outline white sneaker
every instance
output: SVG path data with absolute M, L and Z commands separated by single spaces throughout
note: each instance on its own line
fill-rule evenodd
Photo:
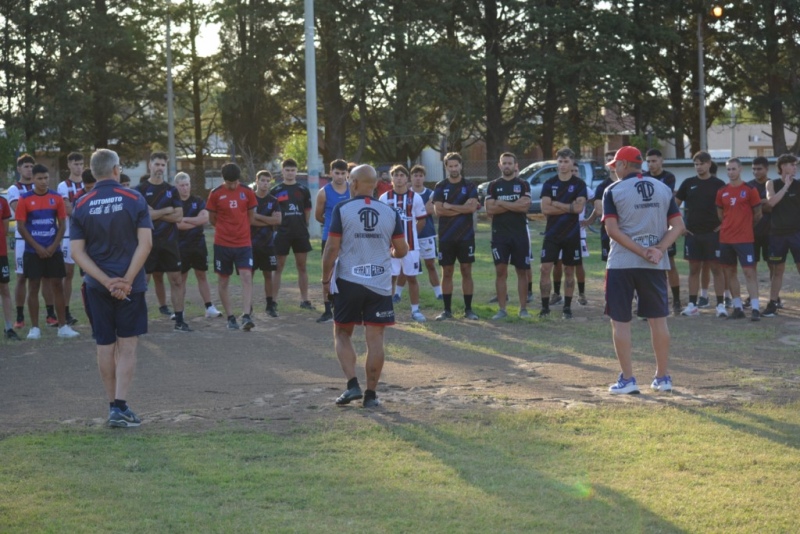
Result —
M 699 316 L 700 312 L 698 307 L 694 304 L 690 302 L 683 310 L 680 315 L 692 317 Z
M 222 312 L 216 309 L 215 305 L 211 305 L 210 307 L 206 309 L 205 316 L 207 318 L 216 318 L 222 316 Z
M 73 330 L 70 326 L 65 324 L 64 326 L 58 328 L 58 334 L 57 332 L 58 337 L 63 338 L 74 338 L 80 336 L 79 332 Z
M 426 317 L 419 311 L 416 311 L 412 312 L 411 316 L 414 321 L 422 323 L 427 321 Z
M 721 303 L 717 305 L 716 310 L 716 316 L 719 318 L 725 317 L 726 318 L 728 317 L 728 313 L 727 311 L 724 303 Z
M 41 338 L 41 332 L 39 328 L 37 327 L 31 327 L 27 336 L 26 339 L 31 340 L 37 340 Z

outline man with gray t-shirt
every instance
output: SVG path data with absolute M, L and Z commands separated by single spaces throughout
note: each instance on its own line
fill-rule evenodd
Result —
M 334 337 L 336 353 L 348 381 L 346 390 L 336 400 L 336 405 L 345 405 L 363 397 L 363 407 L 370 408 L 379 406 L 376 391 L 384 361 L 384 328 L 395 324 L 391 290 L 392 278 L 391 258 L 403 258 L 409 250 L 398 213 L 394 209 L 372 197 L 377 181 L 376 170 L 367 164 L 353 168 L 350 178 L 351 199 L 337 204 L 333 210 L 328 236 L 323 254 L 322 276 L 323 294 L 334 294 Z M 352 341 L 353 330 L 356 324 L 365 324 L 367 349 L 366 368 L 367 388 L 363 395 L 356 376 L 355 367 L 357 358 Z
M 684 224 L 670 189 L 658 180 L 641 174 L 642 154 L 636 147 L 626 146 L 621 148 L 607 165 L 615 171 L 619 180 L 607 188 L 603 197 L 603 218 L 611 243 L 607 264 L 606 287 L 606 313 L 611 318 L 613 341 L 621 369 L 618 381 L 609 388 L 610 394 L 623 394 L 640 393 L 632 370 L 631 351 L 631 307 L 634 291 L 638 296 L 638 315 L 648 320 L 657 364 L 656 375 L 650 387 L 659 391 L 672 391 L 672 382 L 667 370 L 670 338 L 666 318 L 669 314 L 666 270 L 670 269 L 667 249 L 683 233 Z

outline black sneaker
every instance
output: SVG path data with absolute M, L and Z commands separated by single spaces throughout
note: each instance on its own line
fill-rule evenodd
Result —
M 270 306 L 269 303 L 266 308 L 266 312 L 270 317 L 274 317 L 274 318 L 278 317 L 277 308 L 277 303 L 273 302 Z
M 5 336 L 7 340 L 21 341 L 21 339 L 13 329 L 7 329 L 9 330 L 5 330 Z
M 579 304 L 584 306 L 588 304 L 588 301 L 584 293 L 580 293 L 578 299 L 577 299 Z
M 228 319 L 227 328 L 231 330 L 239 330 L 240 328 L 235 318 L 236 317 L 232 317 Z
M 333 321 L 333 317 L 332 312 L 325 311 L 316 321 L 318 323 L 329 323 Z
M 548 318 L 550 315 L 550 309 L 548 308 L 542 308 L 538 314 L 539 318 Z
M 466 309 L 465 312 L 465 318 L 469 320 L 479 320 L 479 316 L 470 309 Z
M 562 318 L 565 319 L 572 319 L 573 315 L 570 307 L 564 307 L 562 311 Z
M 777 309 L 783 309 L 784 307 L 782 302 L 780 298 L 777 299 L 777 305 L 776 303 Z
M 159 309 L 160 314 L 167 316 L 171 316 L 173 313 L 166 304 L 165 306 L 160 306 Z
M 141 421 L 131 409 L 127 408 L 124 412 L 115 407 L 111 409 L 107 424 L 111 427 L 122 428 L 140 427 Z
M 72 314 L 67 314 L 66 319 L 66 324 L 70 326 L 77 324 L 78 320 L 71 315 Z
M 743 299 L 743 309 L 745 309 L 746 310 L 751 308 L 751 304 L 750 301 L 751 299 L 747 298 L 749 299 Z
M 673 315 L 677 317 L 678 316 L 680 316 L 683 308 L 679 300 L 675 300 L 674 302 L 673 300 Z
M 177 322 L 176 320 L 174 327 L 174 331 L 183 332 L 191 332 L 193 331 L 186 322 Z
M 300 308 L 302 309 L 313 310 L 314 308 L 310 301 L 306 300 L 307 301 L 302 301 L 300 304 Z
M 375 398 L 365 399 L 361 405 L 365 408 L 373 408 L 380 407 L 382 403 L 381 402 L 377 397 L 373 397 Z
M 250 331 L 255 325 L 251 318 L 249 314 L 244 314 L 242 317 L 242 329 L 245 331 Z
M 442 312 L 434 319 L 437 321 L 441 321 L 448 320 L 453 318 L 452 312 L 446 310 Z
M 338 405 L 346 405 L 355 400 L 362 399 L 363 393 L 360 387 L 356 386 L 345 391 L 336 399 L 335 403 Z
M 735 308 L 729 317 L 729 319 L 741 319 L 746 318 L 746 316 L 742 308 Z
M 774 301 L 769 301 L 762 315 L 764 317 L 775 317 L 777 314 L 777 303 Z
M 751 312 L 751 321 L 755 322 L 760 321 L 761 315 L 760 311 L 757 309 L 753 309 Z
M 710 305 L 708 297 L 699 296 L 697 304 L 698 309 L 699 308 L 708 308 Z
M 729 297 L 725 297 L 724 299 L 724 303 L 726 308 L 731 308 L 733 307 L 733 303 L 731 298 Z

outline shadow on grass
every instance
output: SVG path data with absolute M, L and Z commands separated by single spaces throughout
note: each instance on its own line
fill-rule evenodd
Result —
M 532 444 L 490 441 L 480 431 L 468 439 L 443 427 L 409 419 L 400 414 L 387 412 L 381 417 L 369 417 L 397 438 L 432 455 L 455 471 L 464 482 L 503 503 L 500 507 L 497 530 L 503 531 L 503 515 L 518 527 L 523 526 L 526 531 L 547 532 L 658 532 L 681 533 L 685 531 L 624 494 L 603 484 L 593 484 L 586 473 L 587 469 L 578 465 L 586 458 L 591 458 L 591 451 L 583 451 L 577 454 L 571 445 L 553 440 L 538 440 Z M 568 471 L 572 463 L 573 471 L 558 479 L 544 470 Z

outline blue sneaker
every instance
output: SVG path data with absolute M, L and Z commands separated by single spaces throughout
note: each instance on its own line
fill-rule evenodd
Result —
M 666 375 L 663 377 L 655 377 L 651 385 L 651 389 L 659 391 L 672 391 L 672 383 L 670 375 Z
M 111 408 L 108 423 L 110 427 L 123 428 L 140 427 L 141 421 L 129 407 L 124 411 L 122 411 L 118 408 Z
M 637 385 L 635 377 L 632 376 L 628 379 L 624 379 L 622 373 L 620 373 L 617 382 L 609 387 L 609 393 L 614 394 L 639 394 L 640 391 Z
M 401 295 L 395 294 L 394 294 L 392 298 L 392 302 L 395 304 L 400 303 L 402 298 Z

